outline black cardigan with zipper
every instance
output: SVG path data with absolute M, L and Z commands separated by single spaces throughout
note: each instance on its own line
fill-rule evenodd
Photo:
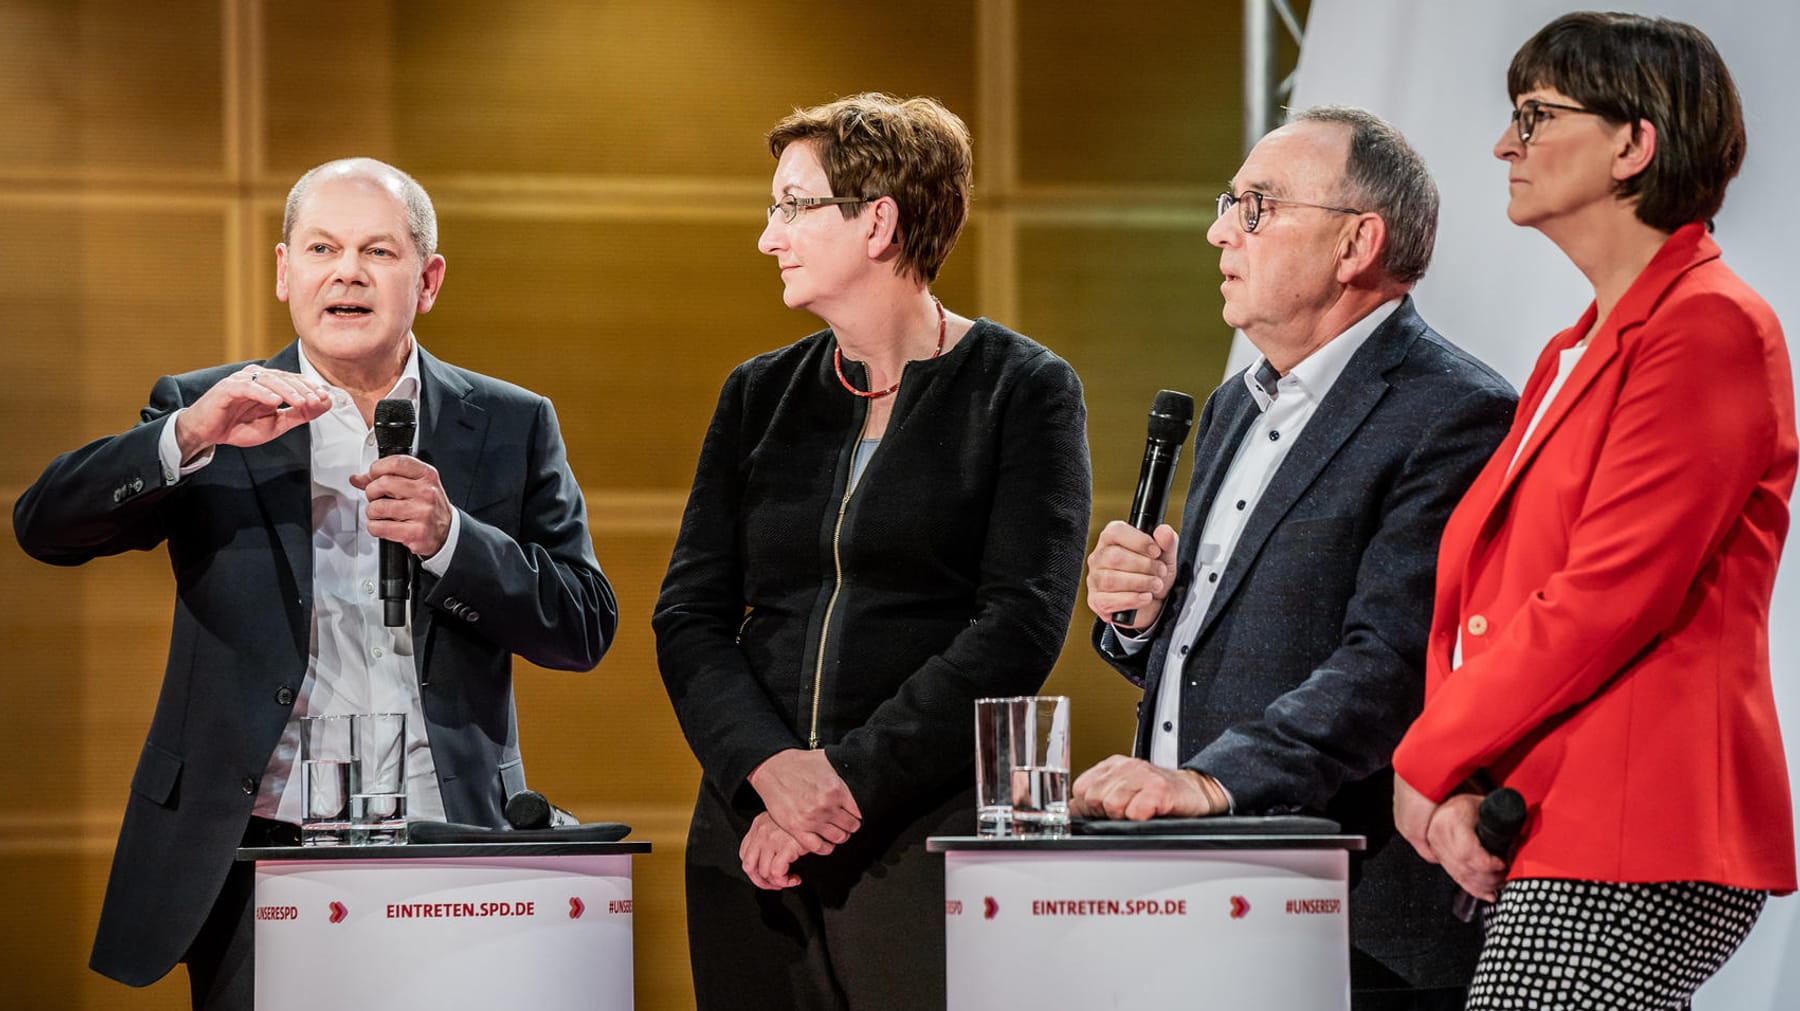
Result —
M 1079 584 L 1092 501 L 1082 388 L 1074 370 L 1046 347 L 982 318 L 955 347 L 938 358 L 906 364 L 887 429 L 854 490 L 845 494 L 867 404 L 844 389 L 833 369 L 834 337 L 828 329 L 737 366 L 721 391 L 653 619 L 660 669 L 682 728 L 706 775 L 743 812 L 762 808 L 746 778 L 763 760 L 786 748 L 823 747 L 867 819 L 906 821 L 909 812 L 972 783 L 974 699 L 1032 693 L 1047 679 L 1065 638 Z M 844 374 L 866 389 L 866 370 L 846 357 Z

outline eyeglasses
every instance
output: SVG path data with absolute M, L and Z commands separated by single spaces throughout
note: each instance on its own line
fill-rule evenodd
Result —
M 784 223 L 791 224 L 802 210 L 828 205 L 842 205 L 863 203 L 879 199 L 879 197 L 797 197 L 789 193 L 767 207 L 767 215 L 771 220 L 779 210 Z
M 1234 195 L 1228 191 L 1217 195 L 1217 215 L 1222 218 L 1229 212 L 1234 205 L 1238 208 L 1240 225 L 1244 233 L 1253 233 L 1263 218 L 1265 204 L 1281 204 L 1318 209 L 1345 214 L 1358 215 L 1366 212 L 1350 208 L 1326 205 L 1270 196 L 1253 190 L 1247 190 L 1240 194 Z
M 1534 99 L 1530 99 L 1523 102 L 1512 111 L 1512 120 L 1521 143 L 1528 143 L 1540 121 L 1555 118 L 1545 110 L 1553 110 L 1594 115 L 1601 115 L 1593 110 L 1571 105 L 1544 102 Z

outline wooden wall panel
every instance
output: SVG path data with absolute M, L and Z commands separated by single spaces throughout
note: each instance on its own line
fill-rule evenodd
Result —
M 163 177 L 216 171 L 223 163 L 222 7 L 218 0 L 171 0 L 154 4 L 119 3 L 114 0 L 11 0 L 0 8 L 0 137 L 0 172 L 63 180 L 70 174 L 82 176 L 132 174 Z
M 0 191 L 0 290 L 12 338 L 0 346 L 0 360 L 14 380 L 2 445 L 15 451 L 0 454 L 0 484 L 17 492 L 35 478 L 51 455 L 134 423 L 156 377 L 216 362 L 223 342 L 217 311 L 224 294 L 225 205 L 200 199 L 151 200 L 10 196 Z
M 9 337 L 0 347 L 0 359 L 11 379 L 5 426 L 0 427 L 0 467 L 0 484 L 16 493 L 32 480 L 48 460 L 38 458 L 43 447 L 76 445 L 90 429 L 83 416 L 96 405 L 88 393 L 77 363 L 70 360 L 69 348 L 79 346 L 83 293 L 79 280 L 88 252 L 79 238 L 83 220 L 76 208 L 0 201 L 0 305 L 4 306 Z
M 583 482 L 599 488 L 684 488 L 691 479 L 699 442 L 724 377 L 739 361 L 802 335 L 813 321 L 784 309 L 773 261 L 753 248 L 761 210 L 746 206 L 742 221 L 528 220 L 485 214 L 445 221 L 457 229 L 442 304 L 417 328 L 431 348 L 453 361 L 502 376 L 554 398 L 574 465 Z
M 1235 168 L 1240 155 L 1238 107 L 1242 4 L 1231 0 L 1174 5 L 1153 0 L 1124 0 L 1103 9 L 1069 3 L 1019 4 L 1019 160 L 1022 182 L 1101 185 L 1107 187 L 1218 187 Z M 1211 175 L 1224 163 L 1224 175 Z
M 762 212 L 760 199 L 738 221 L 646 221 L 611 218 L 520 219 L 501 214 L 448 212 L 444 218 L 446 256 L 450 261 L 443 299 L 415 328 L 428 348 L 457 364 L 503 376 L 554 399 L 577 476 L 591 489 L 654 488 L 685 491 L 720 388 L 731 369 L 749 357 L 797 340 L 821 326 L 816 317 L 785 308 L 773 259 L 755 250 Z M 969 306 L 967 274 L 946 272 L 940 295 L 953 307 Z
M 431 6 L 330 0 L 301 6 L 265 4 L 273 85 L 287 74 L 305 82 L 306 62 L 330 54 L 325 70 L 353 66 L 376 68 L 368 99 L 392 90 L 393 153 L 410 172 L 611 177 L 739 177 L 763 168 L 762 131 L 791 108 L 870 88 L 938 95 L 960 110 L 973 109 L 972 13 L 967 0 L 924 0 L 913 4 L 823 8 L 794 0 L 747 4 L 715 0 L 670 0 L 660 3 L 570 4 L 540 0 L 502 5 L 467 3 Z M 318 144 L 331 138 L 330 124 L 319 121 L 317 90 L 271 87 L 268 97 L 268 164 L 289 175 L 317 161 Z M 346 100 L 343 119 L 352 135 L 372 129 L 377 110 Z M 327 89 L 349 100 L 357 97 L 359 75 L 339 73 Z
M 1188 391 L 1199 405 L 1219 382 L 1231 333 L 1219 319 L 1218 254 L 1197 230 L 1038 224 L 1021 225 L 1018 282 L 1025 311 L 1021 325 L 1070 360 L 1084 380 L 1097 503 L 1111 506 L 1111 512 L 1097 508 L 1097 520 L 1125 514 L 1141 461 L 1148 408 L 1158 388 Z M 1183 482 L 1191 446 L 1183 453 Z
M 247 162 L 259 172 L 258 179 L 267 193 L 282 198 L 301 171 L 337 157 L 368 156 L 390 161 L 414 172 L 393 148 L 393 119 L 404 109 L 432 92 L 432 81 L 417 80 L 401 83 L 392 58 L 398 13 L 396 4 L 350 0 L 311 0 L 305 3 L 284 3 L 277 0 L 246 1 L 251 23 L 247 44 L 256 58 L 256 70 L 243 84 L 250 92 L 242 96 L 252 110 Z M 434 18 L 442 5 L 412 5 L 416 14 Z M 454 73 L 453 68 L 439 68 L 438 74 Z
M 65 743 L 81 739 L 84 731 L 81 708 L 88 689 L 82 681 L 82 657 L 91 642 L 80 602 L 85 575 L 77 570 L 49 568 L 27 557 L 10 537 L 0 548 L 0 585 L 30 592 L 8 592 L 5 623 L 7 677 L 0 678 L 0 731 L 8 742 L 4 775 L 0 775 L 0 852 L 67 827 L 68 809 L 63 798 L 82 795 L 83 771 L 79 756 Z M 45 746 L 29 747 L 24 742 L 39 742 Z
M 657 670 L 649 621 L 656 586 L 660 583 L 674 539 L 675 526 L 635 533 L 605 530 L 606 506 L 602 495 L 597 503 L 595 539 L 604 568 L 615 587 L 648 587 L 649 594 L 621 594 L 622 623 L 619 637 L 600 667 L 587 675 L 542 671 L 520 660 L 514 684 L 529 780 L 546 794 L 587 819 L 622 820 L 606 813 L 614 809 L 666 805 L 686 811 L 691 805 L 699 769 L 684 744 Z
M 504 7 L 469 7 L 453 18 L 434 18 L 407 33 L 410 42 L 395 56 L 406 77 L 435 77 L 448 65 L 460 69 L 400 127 L 401 146 L 424 167 L 494 172 L 697 177 L 756 175 L 765 167 L 761 134 L 773 120 L 794 107 L 873 87 L 907 93 L 936 93 L 964 110 L 972 106 L 971 6 L 961 0 L 930 0 L 904 5 L 868 4 L 832 7 L 790 0 L 745 4 L 719 0 L 674 0 L 653 4 L 574 5 L 542 1 Z
M 0 945 L 4 945 L 8 978 L 0 988 L 12 1008 L 75 1008 L 98 1005 L 83 1003 L 82 994 L 96 977 L 86 969 L 86 951 L 92 940 L 93 920 L 37 912 L 65 909 L 76 904 L 71 882 L 93 881 L 96 868 L 104 881 L 105 867 L 76 849 L 57 852 L 1 852 L 7 877 L 6 898 L 9 907 L 21 913 L 0 920 Z M 92 908 L 98 909 L 98 893 L 91 895 Z M 121 991 L 117 984 L 110 984 L 116 995 Z M 29 976 L 20 976 L 29 967 Z

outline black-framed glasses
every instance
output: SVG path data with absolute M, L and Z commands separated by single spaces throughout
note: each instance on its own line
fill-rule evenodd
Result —
M 789 193 L 767 207 L 767 216 L 772 219 L 779 210 L 783 222 L 791 224 L 802 210 L 829 205 L 859 204 L 879 199 L 879 197 L 798 197 Z
M 1528 143 L 1535 131 L 1536 126 L 1543 120 L 1555 118 L 1545 112 L 1551 110 L 1594 115 L 1601 115 L 1593 110 L 1571 105 L 1545 102 L 1535 99 L 1528 99 L 1513 109 L 1511 117 L 1521 144 Z
M 1253 233 L 1263 219 L 1266 204 L 1281 204 L 1318 209 L 1344 214 L 1359 215 L 1366 212 L 1351 208 L 1327 205 L 1271 196 L 1252 190 L 1247 190 L 1242 193 L 1234 195 L 1228 191 L 1220 193 L 1217 198 L 1217 216 L 1223 218 L 1235 205 L 1238 209 L 1240 226 L 1245 233 Z

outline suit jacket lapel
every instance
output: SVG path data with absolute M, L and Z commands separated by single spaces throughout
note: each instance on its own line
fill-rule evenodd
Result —
M 1614 307 L 1531 433 L 1530 439 L 1503 476 L 1481 529 L 1489 531 L 1521 474 L 1529 467 L 1547 440 L 1583 399 L 1595 380 L 1619 353 L 1622 334 L 1641 326 L 1656 309 L 1667 292 L 1688 270 L 1719 257 L 1720 251 L 1699 223 L 1686 225 L 1672 234 Z M 1591 304 L 1579 323 L 1554 339 L 1539 368 L 1556 369 L 1556 356 L 1574 345 L 1591 329 L 1598 308 Z M 1515 423 L 1534 414 L 1539 404 L 1521 405 Z M 1503 442 L 1502 453 L 1511 447 Z
M 487 413 L 468 399 L 473 388 L 459 373 L 427 353 L 421 346 L 418 350 L 420 378 L 419 458 L 436 468 L 450 506 L 464 509 L 477 504 L 470 501 L 485 443 L 489 420 Z M 422 686 L 429 685 L 429 639 L 435 610 L 422 606 L 430 588 L 422 569 L 417 570 L 410 603 L 415 662 Z
M 1269 537 L 1327 465 L 1337 455 L 1390 388 L 1383 375 L 1398 363 L 1425 329 L 1409 298 L 1375 331 L 1344 367 L 1263 492 L 1234 548 L 1198 633 L 1202 638 L 1223 611 L 1253 565 Z
M 421 346 L 418 353 L 421 379 L 419 457 L 437 469 L 452 506 L 467 507 L 479 460 L 483 450 L 488 422 L 487 413 L 467 400 L 472 387 L 461 375 L 430 355 Z
M 1496 502 L 1505 498 L 1520 474 L 1536 456 L 1548 437 L 1558 428 L 1597 377 L 1618 353 L 1618 331 L 1609 325 L 1597 333 L 1552 401 L 1521 451 L 1503 474 L 1495 498 Z M 1557 356 L 1571 347 L 1587 332 L 1588 326 L 1578 326 L 1567 333 L 1556 349 Z M 1538 406 L 1535 402 L 1530 408 L 1535 413 Z
M 1178 554 L 1182 574 L 1191 569 L 1208 513 L 1238 448 L 1259 414 L 1244 383 L 1242 372 L 1234 375 L 1216 392 L 1218 418 L 1207 429 L 1196 446 L 1191 481 L 1184 505 L 1181 531 L 1183 536 Z
M 1148 728 L 1154 717 L 1154 702 L 1172 638 L 1170 634 L 1183 605 L 1205 519 L 1237 449 L 1257 416 L 1256 406 L 1244 384 L 1242 372 L 1231 376 L 1213 395 L 1206 411 L 1211 414 L 1195 445 L 1190 484 L 1184 504 L 1174 585 L 1167 599 L 1158 625 L 1163 631 L 1153 641 L 1145 670 L 1145 707 L 1140 721 L 1138 751 L 1140 757 L 1148 755 Z

